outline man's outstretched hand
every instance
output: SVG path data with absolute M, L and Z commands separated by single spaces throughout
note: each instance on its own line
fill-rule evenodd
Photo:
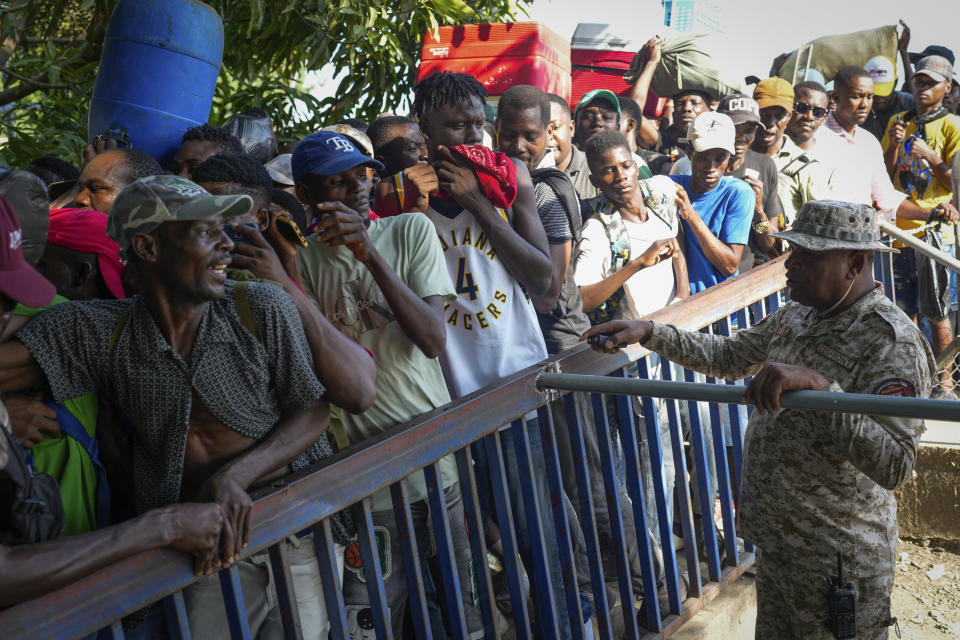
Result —
M 592 349 L 605 353 L 614 353 L 625 345 L 642 342 L 648 338 L 653 329 L 653 324 L 648 321 L 615 320 L 592 327 L 581 336 L 580 341 L 586 341 L 591 337 L 600 334 L 610 336 L 602 345 L 591 344 Z
M 751 381 L 746 390 L 743 401 L 744 404 L 754 404 L 759 412 L 773 414 L 781 409 L 780 396 L 784 391 L 811 390 L 824 390 L 831 384 L 823 375 L 816 371 L 805 367 L 774 362 L 768 362 Z

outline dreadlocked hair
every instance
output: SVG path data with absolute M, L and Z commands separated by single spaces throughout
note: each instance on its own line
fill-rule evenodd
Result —
M 275 204 L 289 213 L 290 217 L 305 233 L 308 225 L 306 214 L 303 207 L 295 196 L 286 191 L 274 187 L 271 191 L 271 203 Z
M 183 136 L 181 144 L 191 141 L 210 141 L 216 144 L 218 154 L 234 154 L 238 155 L 243 153 L 243 148 L 239 139 L 235 135 L 222 128 L 205 123 L 194 127 L 187 130 Z
M 217 154 L 209 158 L 191 170 L 192 180 L 197 183 L 232 183 L 238 185 L 241 192 L 251 196 L 259 206 L 266 206 L 271 200 L 273 185 L 272 179 L 264 166 L 249 156 L 236 154 Z
M 425 114 L 439 109 L 444 105 L 450 104 L 469 103 L 474 96 L 482 103 L 487 99 L 487 90 L 476 78 L 468 74 L 445 71 L 440 71 L 426 77 L 414 87 L 415 96 L 412 110 L 418 119 L 422 120 Z
M 595 163 L 599 160 L 601 155 L 612 149 L 623 147 L 629 152 L 630 148 L 627 140 L 622 134 L 617 131 L 604 129 L 593 135 L 584 145 L 584 152 L 587 158 L 588 164 Z

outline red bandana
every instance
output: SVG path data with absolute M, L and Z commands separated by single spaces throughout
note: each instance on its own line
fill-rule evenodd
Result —
M 462 145 L 449 148 L 470 161 L 476 175 L 479 186 L 485 195 L 496 207 L 504 209 L 509 208 L 515 200 L 517 193 L 516 167 L 508 156 L 480 145 L 474 146 Z

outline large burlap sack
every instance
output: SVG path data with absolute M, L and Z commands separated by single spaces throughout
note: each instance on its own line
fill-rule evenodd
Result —
M 801 81 L 804 77 L 804 71 L 807 67 L 808 52 L 807 45 L 812 45 L 809 67 L 818 70 L 829 83 L 840 69 L 846 66 L 862 66 L 873 57 L 880 55 L 896 60 L 898 46 L 897 25 L 889 25 L 848 34 L 829 36 L 818 38 L 794 51 L 781 68 L 778 76 L 792 83 Z
M 690 35 L 667 41 L 661 47 L 661 62 L 657 67 L 652 78 L 651 87 L 657 96 L 670 97 L 684 90 L 695 90 L 704 92 L 711 96 L 715 101 L 727 95 L 741 92 L 741 83 L 727 78 L 721 71 L 715 68 L 715 64 L 710 55 L 701 49 L 699 41 L 704 35 Z M 638 66 L 642 69 L 643 61 L 637 60 Z

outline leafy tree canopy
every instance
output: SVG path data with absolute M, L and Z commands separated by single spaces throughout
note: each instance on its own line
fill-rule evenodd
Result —
M 249 107 L 260 107 L 272 115 L 281 142 L 297 139 L 316 128 L 348 116 L 371 119 L 384 110 L 402 108 L 413 85 L 424 33 L 443 25 L 508 21 L 517 17 L 532 0 L 262 0 L 206 0 L 223 17 L 225 28 L 224 58 L 210 119 L 215 124 Z M 0 109 L 6 140 L 0 142 L 0 153 L 7 165 L 20 168 L 39 155 L 53 155 L 77 162 L 86 140 L 87 111 L 107 23 L 117 0 L 0 0 Z M 300 82 L 305 73 L 330 64 L 336 75 L 347 70 L 333 97 L 321 100 L 309 94 Z

